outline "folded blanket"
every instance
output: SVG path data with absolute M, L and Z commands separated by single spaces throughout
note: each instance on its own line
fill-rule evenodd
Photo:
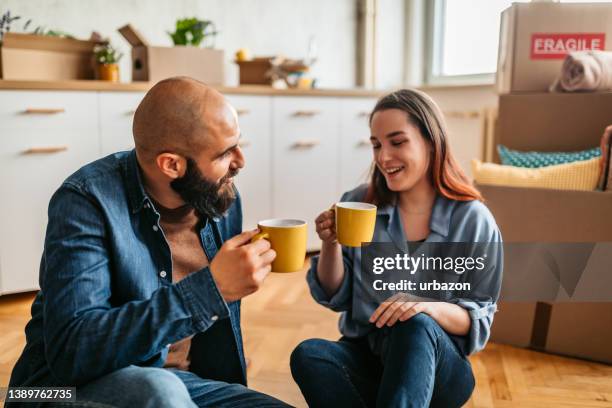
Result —
M 568 54 L 562 65 L 561 73 L 558 79 L 551 85 L 550 90 L 554 92 L 595 91 L 599 91 L 612 90 L 612 52 L 604 51 L 576 51 Z

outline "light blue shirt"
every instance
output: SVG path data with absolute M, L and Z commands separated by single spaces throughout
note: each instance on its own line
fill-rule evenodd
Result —
M 343 247 L 344 278 L 337 292 L 329 298 L 318 281 L 316 273 L 319 256 L 312 257 L 311 267 L 307 274 L 307 280 L 313 297 L 319 304 L 341 313 L 339 328 L 342 334 L 347 337 L 357 337 L 368 336 L 370 344 L 374 352 L 378 353 L 385 343 L 385 337 L 389 330 L 379 329 L 367 321 L 377 306 L 354 296 L 355 274 L 361 277 L 361 248 L 353 248 Z M 460 201 L 450 200 L 438 195 L 433 206 L 430 222 L 430 233 L 425 242 L 498 242 L 497 249 L 499 262 L 495 263 L 487 273 L 495 274 L 494 278 L 500 282 L 503 268 L 502 237 L 494 218 L 486 206 L 480 201 Z M 470 354 L 483 349 L 488 340 L 499 294 L 498 289 L 492 296 L 493 301 L 484 302 L 465 299 L 458 299 L 453 302 L 468 310 L 471 321 L 469 333 L 465 336 L 450 336 L 465 354 Z M 373 242 L 393 242 L 400 249 L 406 248 L 406 240 L 398 207 L 394 205 L 378 207 Z M 344 194 L 339 201 L 363 201 L 368 185 L 362 185 Z

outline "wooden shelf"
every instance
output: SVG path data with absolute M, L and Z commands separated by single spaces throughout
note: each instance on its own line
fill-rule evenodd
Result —
M 129 91 L 142 92 L 147 91 L 153 84 L 149 82 L 114 83 L 105 81 L 91 80 L 42 81 L 20 80 L 0 80 L 0 90 L 4 89 L 21 90 L 57 90 L 80 91 L 118 91 L 131 92 Z M 256 85 L 247 85 L 234 87 L 214 86 L 221 92 L 227 94 L 277 95 L 316 96 L 353 96 L 376 97 L 380 96 L 385 92 L 380 90 L 352 89 L 315 89 L 311 90 L 293 89 L 275 89 L 268 86 Z
M 0 80 L 0 89 L 25 90 L 56 90 L 79 91 L 89 91 L 146 92 L 153 84 L 149 82 L 128 82 L 114 83 L 106 81 L 90 80 L 39 81 L 27 80 Z M 261 85 L 243 85 L 234 87 L 222 86 L 215 86 L 216 89 L 225 94 L 276 95 L 351 97 L 380 97 L 392 91 L 392 89 L 370 89 L 358 88 L 336 89 L 314 89 L 310 90 L 298 89 L 275 89 L 269 86 Z M 462 90 L 474 88 L 491 88 L 492 85 L 464 84 L 462 85 L 428 85 L 420 86 L 419 89 L 426 91 Z

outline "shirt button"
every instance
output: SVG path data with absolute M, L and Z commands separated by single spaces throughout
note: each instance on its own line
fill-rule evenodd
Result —
M 217 315 L 213 315 L 211 318 L 212 321 L 216 321 L 218 320 L 218 316 Z
M 149 203 L 145 203 L 144 206 L 144 207 L 148 209 L 150 207 Z
M 163 270 L 159 273 L 160 277 L 165 278 L 167 274 L 165 270 L 164 272 Z
M 152 229 L 156 232 L 160 229 L 155 225 L 153 225 Z

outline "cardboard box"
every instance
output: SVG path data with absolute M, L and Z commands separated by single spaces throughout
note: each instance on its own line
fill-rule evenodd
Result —
M 94 70 L 93 49 L 97 42 L 47 36 L 28 34 L 6 33 L 3 38 L 2 46 L 0 48 L 0 78 L 10 80 L 61 80 L 94 79 Z
M 601 362 L 612 363 L 612 307 L 612 303 L 557 303 L 549 305 L 550 315 L 544 349 L 549 352 L 588 359 Z
M 236 61 L 239 67 L 239 84 L 250 84 L 271 85 L 271 79 L 265 75 L 272 67 L 271 61 L 273 57 L 262 57 L 244 61 Z
M 478 185 L 486 200 L 486 204 L 493 214 L 500 228 L 505 242 L 601 242 L 612 241 L 612 218 L 609 213 L 612 208 L 612 192 L 598 192 L 566 191 Z M 492 327 L 491 341 L 598 361 L 612 363 L 612 303 L 608 302 L 579 303 L 575 302 L 501 302 Z M 502 288 L 502 300 L 505 286 L 516 284 L 515 280 L 529 289 L 551 278 L 547 272 L 541 276 L 520 277 L 520 271 L 505 270 Z M 605 281 L 598 277 L 582 277 L 580 284 L 588 287 L 609 286 L 610 277 Z
M 544 93 L 510 94 L 500 95 L 498 115 L 494 140 L 494 160 L 499 162 L 495 144 L 501 144 L 509 148 L 526 151 L 530 150 L 541 151 L 573 151 L 587 149 L 599 146 L 605 128 L 612 123 L 612 92 L 600 92 L 596 93 Z
M 187 46 L 163 47 L 151 46 L 138 31 L 128 24 L 118 30 L 132 46 L 132 80 L 156 82 L 163 79 L 174 76 L 187 76 L 197 79 L 210 85 L 224 85 L 224 52 L 220 50 Z
M 612 242 L 612 192 L 590 191 L 574 191 L 478 185 L 501 231 L 505 242 Z M 500 95 L 495 141 L 513 149 L 528 151 L 574 151 L 598 146 L 605 127 L 612 122 L 612 92 L 602 93 L 556 94 L 546 93 L 512 94 Z M 612 341 L 612 303 L 544 302 L 507 302 L 501 301 L 493 324 L 491 340 L 503 343 L 604 362 L 612 362 L 609 346 Z M 502 300 L 505 287 L 528 283 L 529 288 L 542 284 L 550 286 L 550 276 L 548 272 L 538 276 L 520 276 L 521 271 L 505 270 L 502 288 Z M 599 285 L 609 285 L 608 280 L 595 276 L 581 279 L 577 291 L 592 291 Z M 555 291 L 553 299 L 565 298 Z
M 496 84 L 498 93 L 537 91 L 547 91 L 560 72 L 563 60 L 568 51 L 593 49 L 602 50 L 612 50 L 612 3 L 539 3 L 515 3 L 502 13 L 500 35 Z
M 534 330 L 535 319 L 536 315 L 536 302 L 506 302 L 502 301 L 498 303 L 498 310 L 495 316 L 491 331 L 490 341 L 505 344 L 526 348 L 531 346 L 533 333 L 538 331 L 537 328 Z

